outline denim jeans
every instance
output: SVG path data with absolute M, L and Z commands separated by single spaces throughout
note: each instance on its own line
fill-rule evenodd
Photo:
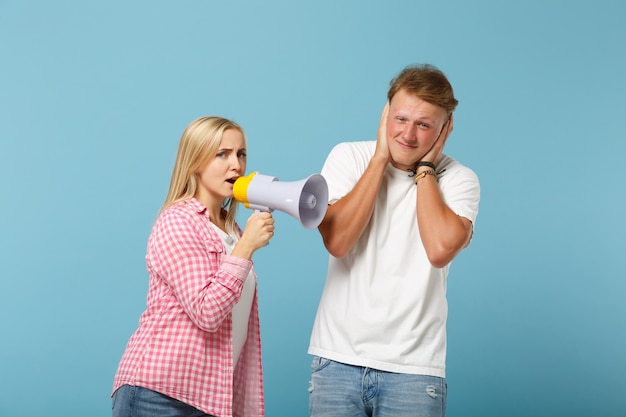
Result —
M 117 389 L 112 398 L 112 417 L 213 417 L 193 407 L 180 401 L 167 396 L 152 390 L 137 386 L 124 385 Z
M 431 376 L 393 373 L 357 366 L 347 365 L 324 358 L 314 357 L 311 367 L 312 372 L 309 390 L 309 417 L 445 417 L 447 386 L 445 379 Z

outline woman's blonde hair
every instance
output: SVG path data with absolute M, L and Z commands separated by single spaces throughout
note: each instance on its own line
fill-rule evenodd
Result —
M 241 132 L 245 139 L 245 133 L 241 126 L 230 120 L 216 116 L 205 116 L 192 121 L 185 129 L 180 140 L 176 159 L 167 196 L 160 212 L 178 202 L 188 200 L 196 195 L 198 188 L 198 174 L 216 155 L 219 149 L 224 132 L 229 129 L 235 129 Z M 237 201 L 231 198 L 225 200 L 223 206 L 226 212 L 226 227 L 228 231 L 236 233 L 235 220 Z

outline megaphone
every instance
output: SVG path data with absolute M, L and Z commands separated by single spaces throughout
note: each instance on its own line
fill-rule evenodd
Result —
M 320 224 L 326 212 L 328 205 L 328 189 L 326 181 L 320 174 L 314 174 L 303 180 L 291 182 L 281 182 L 275 177 L 260 174 L 253 171 L 250 175 L 237 178 L 233 187 L 234 198 L 249 208 L 262 211 L 271 212 L 275 209 L 285 212 L 296 218 L 305 229 L 313 229 Z

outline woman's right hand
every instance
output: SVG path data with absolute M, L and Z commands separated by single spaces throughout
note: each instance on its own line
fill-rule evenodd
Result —
M 250 259 L 255 251 L 267 245 L 269 241 L 274 235 L 274 218 L 270 212 L 254 212 L 248 219 L 242 235 L 239 241 L 233 249 L 231 255 L 240 257 Z

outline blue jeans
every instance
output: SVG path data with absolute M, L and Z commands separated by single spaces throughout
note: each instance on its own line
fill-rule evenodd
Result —
M 124 385 L 117 389 L 112 398 L 112 417 L 213 417 L 193 407 L 180 401 L 167 396 L 152 390 L 137 386 Z
M 393 373 L 357 366 L 347 365 L 324 358 L 314 357 L 311 367 L 312 371 L 309 392 L 309 417 L 445 417 L 447 386 L 445 379 L 431 376 Z

